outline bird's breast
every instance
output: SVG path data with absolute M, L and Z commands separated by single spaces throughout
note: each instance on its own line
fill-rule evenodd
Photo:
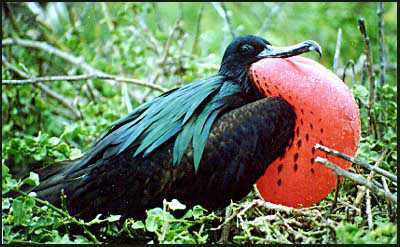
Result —
M 351 164 L 315 149 L 314 145 L 318 143 L 332 148 L 349 155 L 354 156 L 356 152 L 360 136 L 360 128 L 358 107 L 349 89 L 337 76 L 323 66 L 312 60 L 297 56 L 285 59 L 275 58 L 262 60 L 254 64 L 250 70 L 252 80 L 257 88 L 266 96 L 278 96 L 284 98 L 293 108 L 296 114 L 295 133 L 293 142 L 288 145 L 284 156 L 275 160 L 267 169 L 265 173 L 257 182 L 257 187 L 264 198 L 269 201 L 294 207 L 309 206 L 323 199 L 332 191 L 336 184 L 336 175 L 330 170 L 315 162 L 315 157 L 320 156 L 326 158 L 345 169 L 349 168 Z

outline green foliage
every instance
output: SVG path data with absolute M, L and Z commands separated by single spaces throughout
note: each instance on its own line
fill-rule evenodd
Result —
M 380 223 L 374 230 L 370 231 L 361 228 L 353 224 L 343 224 L 337 228 L 336 232 L 338 243 L 343 244 L 397 244 L 397 225 L 390 223 Z
M 95 79 L 89 87 L 87 81 L 59 81 L 44 83 L 51 90 L 64 97 L 84 118 L 76 118 L 67 107 L 37 86 L 28 85 L 14 86 L 2 86 L 2 209 L 3 235 L 6 243 L 87 243 L 132 241 L 138 243 L 217 243 L 223 231 L 211 229 L 223 222 L 221 211 L 207 212 L 199 206 L 187 209 L 176 201 L 164 202 L 163 208 L 150 209 L 145 220 L 123 219 L 118 216 L 99 216 L 87 223 L 70 216 L 66 210 L 55 208 L 31 194 L 20 193 L 20 188 L 38 185 L 38 177 L 32 170 L 61 160 L 77 158 L 115 121 L 127 114 L 127 103 L 131 103 L 133 108 L 160 94 L 148 88 L 127 84 L 128 97 L 124 96 L 122 84 Z M 224 49 L 231 39 L 229 27 L 213 3 L 120 3 L 104 4 L 82 3 L 43 3 L 42 13 L 34 8 L 34 4 L 8 3 L 2 6 L 2 39 L 13 37 L 42 41 L 83 60 L 95 68 L 108 73 L 155 83 L 167 88 L 175 88 L 197 79 L 208 77 L 216 72 Z M 359 206 L 358 211 L 347 205 L 353 204 L 357 193 L 357 185 L 346 179 L 340 190 L 337 209 L 329 212 L 334 196 L 330 195 L 318 205 L 317 211 L 306 210 L 301 214 L 290 214 L 254 206 L 250 211 L 242 212 L 256 196 L 252 192 L 240 202 L 230 206 L 235 215 L 231 221 L 228 242 L 239 243 L 397 243 L 396 207 L 374 196 L 371 201 L 374 224 L 372 230 L 368 230 L 363 201 Z M 374 66 L 379 67 L 377 3 L 225 3 L 235 34 L 259 34 L 278 46 L 290 45 L 307 39 L 313 39 L 320 43 L 325 53 L 320 63 L 331 69 L 335 49 L 338 27 L 343 31 L 339 67 L 343 67 L 349 59 L 357 62 L 364 51 L 364 45 L 357 27 L 357 19 L 364 16 L 370 40 Z M 377 80 L 376 100 L 372 109 L 377 128 L 377 134 L 369 133 L 367 111 L 369 91 L 369 82 L 361 65 L 354 78 L 345 79 L 359 104 L 362 133 L 357 157 L 372 164 L 379 160 L 383 151 L 388 150 L 380 167 L 397 173 L 397 71 L 388 66 L 384 86 L 379 83 L 379 69 L 374 73 Z M 37 49 L 14 46 L 3 46 L 2 55 L 19 70 L 31 76 L 75 75 L 88 73 L 84 68 L 70 64 L 60 57 Z M 384 23 L 386 60 L 389 65 L 397 63 L 397 9 L 395 3 L 385 3 Z M 2 63 L 2 79 L 22 79 L 20 75 Z M 388 181 L 389 190 L 395 191 L 396 185 Z M 177 18 L 182 13 L 182 21 L 175 26 Z M 186 147 L 188 141 L 182 141 L 179 146 Z M 199 25 L 200 10 L 202 18 Z

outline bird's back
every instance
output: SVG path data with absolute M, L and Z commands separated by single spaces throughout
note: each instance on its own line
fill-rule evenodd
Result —
M 59 205 L 60 190 L 63 189 L 67 197 L 68 207 L 72 214 L 89 219 L 100 213 L 105 214 L 121 214 L 125 216 L 144 217 L 146 209 L 161 206 L 163 199 L 177 199 L 189 206 L 199 204 L 209 209 L 219 208 L 225 206 L 232 200 L 239 200 L 249 192 L 256 181 L 263 173 L 268 164 L 282 154 L 289 141 L 293 136 L 295 116 L 289 105 L 284 101 L 274 98 L 269 98 L 247 104 L 242 100 L 244 105 L 226 113 L 216 120 L 212 128 L 204 150 L 204 156 L 196 172 L 193 163 L 193 149 L 190 144 L 179 166 L 173 166 L 173 156 L 174 138 L 161 145 L 157 151 L 146 157 L 133 157 L 134 147 L 130 147 L 118 155 L 106 160 L 100 160 L 67 176 L 56 185 L 37 191 L 39 196 Z

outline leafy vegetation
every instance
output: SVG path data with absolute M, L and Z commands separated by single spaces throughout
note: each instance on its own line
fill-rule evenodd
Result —
M 82 60 L 88 66 L 112 75 L 136 79 L 169 89 L 216 72 L 224 49 L 232 38 L 231 34 L 257 34 L 267 38 L 272 44 L 285 45 L 309 39 L 317 40 L 323 47 L 324 55 L 320 63 L 332 69 L 338 28 L 343 30 L 342 42 L 336 73 L 340 76 L 346 73 L 345 82 L 352 90 L 359 105 L 362 129 L 358 158 L 372 164 L 380 161 L 380 167 L 397 174 L 397 87 L 397 12 L 395 3 L 385 3 L 383 16 L 386 66 L 385 81 L 381 82 L 377 3 L 227 3 L 223 5 L 207 3 L 114 3 L 110 4 L 78 3 L 8 3 L 2 5 L 2 80 L 19 79 L 42 76 L 92 74 L 89 68 L 78 62 L 74 63 L 47 49 L 3 44 L 8 38 L 17 38 L 34 41 L 43 41 L 59 50 Z M 123 219 L 118 216 L 100 216 L 88 222 L 74 218 L 63 208 L 57 208 L 31 194 L 27 195 L 20 190 L 25 186 L 34 186 L 41 182 L 32 170 L 57 161 L 79 157 L 110 124 L 146 100 L 160 94 L 157 90 L 127 82 L 95 79 L 72 81 L 63 80 L 21 85 L 2 85 L 2 207 L 3 235 L 5 243 L 90 243 L 109 242 L 158 243 L 214 243 L 219 241 L 237 243 L 397 243 L 397 206 L 371 193 L 371 207 L 372 225 L 368 224 L 367 206 L 360 187 L 350 180 L 345 180 L 339 190 L 336 206 L 333 210 L 334 192 L 315 207 L 303 209 L 276 208 L 260 201 L 255 190 L 240 202 L 230 203 L 228 217 L 224 211 L 208 212 L 199 206 L 188 209 L 177 201 L 164 202 L 163 208 L 149 209 L 146 220 Z M 368 131 L 368 105 L 370 92 L 367 70 L 365 66 L 364 43 L 357 26 L 358 17 L 364 17 L 369 37 L 376 82 L 376 100 L 372 107 L 372 114 L 376 121 L 376 131 Z M 356 165 L 350 168 L 361 175 L 370 173 Z M 354 61 L 354 76 L 350 67 L 344 72 L 344 68 L 350 59 Z M 389 191 L 396 191 L 397 183 L 387 181 Z M 228 17 L 224 19 L 224 7 Z

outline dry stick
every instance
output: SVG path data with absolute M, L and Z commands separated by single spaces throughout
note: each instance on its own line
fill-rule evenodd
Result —
M 359 165 L 369 170 L 372 170 L 379 174 L 384 176 L 396 182 L 397 182 L 397 176 L 381 168 L 372 166 L 365 162 L 354 158 L 347 155 L 338 151 L 319 144 L 316 144 L 314 147 L 322 151 L 326 152 L 330 154 L 348 161 L 354 164 L 355 164 Z
M 362 35 L 365 45 L 365 51 L 367 58 L 367 68 L 369 83 L 369 93 L 367 110 L 368 112 L 368 131 L 376 136 L 377 133 L 374 133 L 374 128 L 373 126 L 375 122 L 375 120 L 373 116 L 372 109 L 374 102 L 375 98 L 375 77 L 373 73 L 372 66 L 372 56 L 370 46 L 370 42 L 365 25 L 365 21 L 362 17 L 358 21 L 358 23 L 359 29 Z
M 152 2 L 152 6 L 154 11 L 155 18 L 155 22 L 157 26 L 157 27 L 162 33 L 164 30 L 161 20 L 161 17 L 159 12 L 158 3 L 154 2 Z
M 157 74 L 156 72 L 150 83 L 156 85 L 156 82 L 161 75 L 165 72 L 164 70 L 164 66 L 167 60 L 169 53 L 169 52 L 173 38 L 176 32 L 181 28 L 183 15 L 182 16 L 183 11 L 179 9 L 178 15 L 173 28 L 171 30 L 168 37 L 163 49 L 162 53 L 161 58 L 157 63 L 157 67 L 161 68 L 161 70 L 158 70 Z M 152 92 L 152 90 L 150 90 L 144 97 L 145 100 Z
M 378 100 L 382 98 L 382 88 L 385 82 L 385 57 L 384 36 L 384 22 L 383 18 L 384 12 L 384 4 L 385 3 L 382 2 L 378 3 L 378 5 L 377 16 L 378 14 L 378 35 L 379 49 L 380 71 L 379 70 L 380 78 L 379 77 L 380 82 L 379 84 L 381 90 L 378 90 L 377 94 L 377 98 Z M 377 132 L 380 136 L 382 132 L 382 126 L 377 124 L 376 126 Z M 378 120 L 379 122 L 382 118 L 382 114 L 378 114 Z M 386 104 L 385 100 L 383 103 Z
M 353 82 L 355 75 L 355 65 L 353 60 L 351 59 L 349 60 L 348 60 L 343 70 L 342 79 L 343 82 L 345 82 L 346 74 L 348 67 L 351 66 L 352 70 L 352 82 Z
M 143 37 L 143 33 L 146 37 L 143 38 L 143 40 L 149 44 L 155 52 L 156 54 L 161 55 L 161 53 L 158 48 L 160 47 L 160 45 L 156 38 L 153 37 L 155 36 L 154 34 L 151 29 L 150 29 L 146 26 L 146 22 L 144 17 L 143 14 L 139 14 L 141 15 L 138 15 L 137 23 L 139 24 L 138 27 L 143 31 L 138 33 L 135 29 L 130 29 L 134 32 L 139 34 L 138 35 L 139 37 Z M 144 12 L 143 10 L 142 13 Z
M 341 45 L 342 39 L 342 30 L 340 27 L 338 30 L 336 45 L 334 57 L 333 64 L 333 70 L 337 75 L 337 69 L 339 64 L 340 52 Z
M 151 84 L 137 79 L 132 79 L 114 76 L 106 73 L 95 68 L 88 64 L 81 58 L 76 57 L 58 49 L 44 42 L 28 40 L 24 39 L 12 39 L 8 38 L 2 41 L 2 46 L 13 45 L 19 45 L 25 47 L 29 47 L 43 50 L 51 54 L 59 57 L 69 62 L 70 63 L 82 68 L 88 72 L 93 78 L 98 79 L 103 79 L 114 80 L 122 82 L 129 82 L 136 85 L 147 87 L 163 92 L 167 90 L 159 86 Z
M 232 40 L 233 39 L 236 37 L 233 27 L 231 23 L 231 20 L 228 13 L 225 3 L 220 3 L 221 7 L 223 11 L 223 17 L 227 25 L 232 36 Z
M 267 10 L 267 14 L 268 12 L 269 14 L 267 18 L 265 18 L 264 22 L 263 22 L 261 27 L 257 33 L 257 35 L 261 35 L 265 32 L 267 31 L 268 27 L 271 22 L 271 21 L 275 15 L 279 12 L 282 3 L 275 3 L 275 5 L 269 10 Z M 266 5 L 265 1 L 264 4 Z
M 123 103 L 126 105 L 128 113 L 132 112 L 133 109 L 130 97 L 129 98 L 128 88 L 126 83 L 122 83 L 122 85 L 121 89 L 123 97 L 122 98 Z M 104 3 L 101 3 L 103 13 L 106 20 L 106 22 L 111 33 L 114 33 L 115 27 L 114 23 L 112 21 L 109 13 L 107 4 L 103 2 Z M 114 45 L 113 43 L 113 50 L 115 51 L 116 55 L 119 59 L 122 59 L 122 55 L 121 57 L 122 52 L 120 46 Z M 123 69 L 121 63 L 119 63 L 119 73 L 123 73 Z
M 397 64 L 385 63 L 385 69 L 386 71 L 391 70 L 396 71 L 397 69 Z M 358 73 L 362 72 L 362 66 L 357 66 L 357 64 L 354 64 L 354 74 L 358 74 Z M 380 65 L 374 64 L 372 67 L 372 68 L 375 73 L 380 71 Z M 343 75 L 345 68 L 339 67 L 337 70 L 337 74 L 341 74 Z
M 83 117 L 82 116 L 81 112 L 74 108 L 72 102 L 71 102 L 62 96 L 43 84 L 39 81 L 38 80 L 37 85 L 42 91 L 43 92 L 50 97 L 51 97 L 58 101 L 63 105 L 69 109 L 70 109 L 72 113 L 73 113 L 75 118 L 79 119 Z M 2 63 L 7 67 L 15 72 L 22 77 L 27 78 L 31 77 L 29 75 L 23 71 L 22 71 L 12 64 L 8 62 L 4 56 L 2 54 Z
M 361 193 L 356 195 L 360 195 L 361 198 L 364 190 L 365 195 L 366 205 L 366 212 L 367 216 L 368 228 L 371 230 L 373 227 L 373 220 L 371 206 L 371 201 L 370 190 L 367 189 L 361 190 Z M 385 150 L 382 154 L 379 159 L 375 164 L 374 167 L 379 167 L 379 166 L 386 156 L 387 150 Z M 375 172 L 372 170 L 368 176 L 367 178 L 369 182 L 370 181 L 371 181 L 373 177 Z M 388 201 L 386 198 L 384 199 L 387 201 Z M 385 192 L 387 192 L 386 189 Z
M 368 190 L 363 186 L 360 187 L 358 187 L 359 192 L 358 192 L 355 200 L 354 201 L 354 205 L 357 207 L 365 195 Z M 386 155 L 387 150 L 385 150 L 380 157 L 373 167 L 374 168 L 378 168 L 381 163 L 384 159 Z M 373 170 L 371 170 L 367 178 L 368 181 L 376 182 L 372 180 L 372 179 L 375 173 L 375 171 Z M 380 185 L 380 184 L 378 185 L 382 187 L 384 187 Z
M 380 86 L 384 86 L 383 85 L 385 81 L 385 63 L 384 34 L 384 22 L 383 18 L 384 10 L 384 4 L 385 3 L 382 2 L 378 3 L 378 9 L 377 13 L 378 17 L 378 28 L 379 48 L 380 68 Z
M 385 177 L 381 177 L 383 187 L 386 192 L 390 193 L 390 191 L 388 187 L 387 182 Z M 390 201 L 386 199 L 387 203 L 388 214 L 390 218 L 392 215 L 392 210 L 391 203 Z
M 4 6 L 4 8 L 8 8 L 6 9 L 8 10 L 11 22 L 11 24 L 16 33 L 19 37 L 21 36 L 21 32 L 14 15 L 12 7 L 10 7 L 10 3 L 5 3 Z
M 234 213 L 222 223 L 222 224 L 215 228 L 211 228 L 211 230 L 217 230 L 221 229 L 224 225 L 231 221 L 233 218 L 241 216 L 250 209 L 255 206 L 260 207 L 271 210 L 275 210 L 278 212 L 283 212 L 288 214 L 301 215 L 307 216 L 308 215 L 313 215 L 314 213 L 310 211 L 309 213 L 305 210 L 298 209 L 268 202 L 267 202 L 262 199 L 256 199 L 246 205 L 243 209 Z
M 395 195 L 388 193 L 381 189 L 370 181 L 369 181 L 362 176 L 351 172 L 349 172 L 330 162 L 326 159 L 320 157 L 316 157 L 315 161 L 322 164 L 336 173 L 337 175 L 346 177 L 359 184 L 363 185 L 379 196 L 384 197 L 390 199 L 393 203 L 397 203 L 397 199 Z
M 74 81 L 94 79 L 99 79 L 112 80 L 120 82 L 126 82 L 141 86 L 147 87 L 164 93 L 167 89 L 157 85 L 144 82 L 140 80 L 127 78 L 111 75 L 105 74 L 101 75 L 97 74 L 90 74 L 88 75 L 83 75 L 61 76 L 52 76 L 38 77 L 20 80 L 2 80 L 2 84 L 9 84 L 18 85 L 29 84 L 33 84 L 41 82 L 55 81 L 59 81 L 63 80 L 68 81 Z
M 335 190 L 334 200 L 332 204 L 328 213 L 331 214 L 336 207 L 339 193 L 340 186 L 341 184 L 340 177 L 338 176 L 336 176 L 336 180 L 337 182 Z
M 196 50 L 198 45 L 198 41 L 200 37 L 201 25 L 202 16 L 203 16 L 204 5 L 202 5 L 199 11 L 198 17 L 197 19 L 197 23 L 195 35 L 192 48 L 192 52 L 190 53 L 194 54 L 195 50 Z
M 369 230 L 372 230 L 373 226 L 373 220 L 371 206 L 371 201 L 370 190 L 367 189 L 366 192 L 366 197 L 365 195 L 366 201 L 366 207 L 367 221 Z
M 54 32 L 54 28 L 48 24 L 47 17 L 46 17 L 42 7 L 37 3 L 29 2 L 31 3 L 25 3 L 25 5 L 32 13 L 35 17 L 35 21 L 39 24 L 38 26 L 41 31 L 42 29 L 42 32 L 44 39 L 48 41 L 50 43 L 64 50 L 69 50 L 69 48 L 62 43 L 59 38 L 54 36 L 52 33 Z
M 220 239 L 217 241 L 221 243 L 226 243 L 229 237 L 230 230 L 231 226 L 231 222 L 227 222 L 222 228 Z M 231 216 L 233 211 L 230 205 L 225 209 L 225 219 L 227 219 Z

